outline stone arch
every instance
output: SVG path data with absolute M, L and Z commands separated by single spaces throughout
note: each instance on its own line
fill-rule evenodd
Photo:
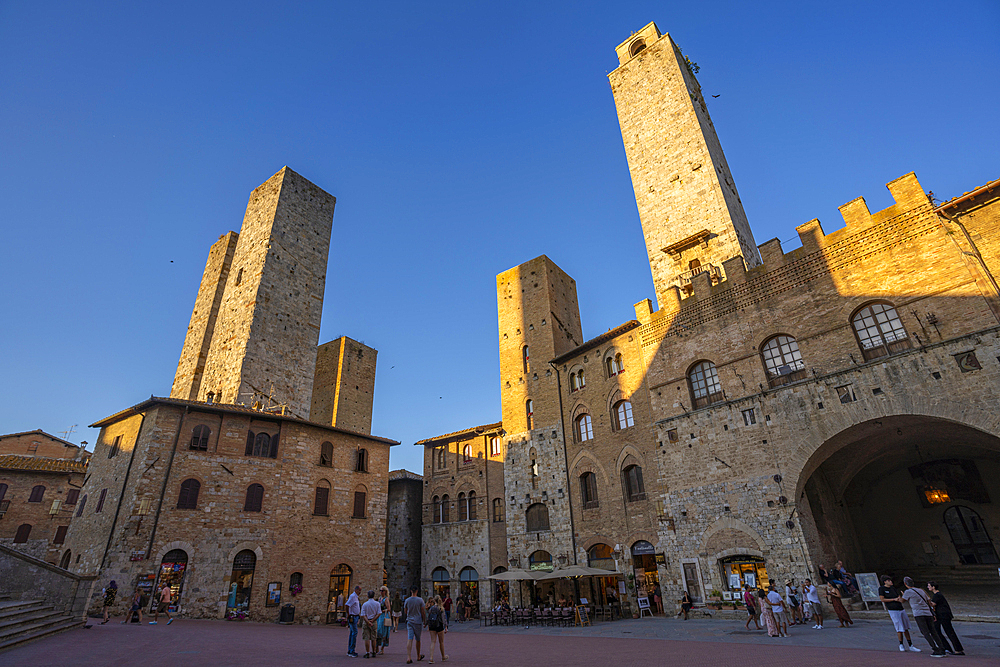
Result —
M 634 459 L 634 463 L 646 470 L 645 456 L 632 445 L 626 445 L 619 454 L 616 461 L 616 470 L 619 474 L 623 468 L 628 464 L 633 462 L 628 460 L 630 456 Z
M 258 564 L 262 563 L 263 555 L 263 549 L 254 542 L 239 542 L 229 553 L 226 563 L 226 567 L 231 567 L 236 555 L 243 550 L 248 550 L 253 551 L 256 555 Z
M 613 548 L 617 541 L 606 535 L 593 535 L 577 543 L 580 549 L 581 548 L 585 554 L 594 546 L 597 544 L 607 544 Z
M 578 401 L 573 407 L 571 415 L 571 419 L 575 422 L 576 418 L 584 414 L 592 414 L 589 408 L 582 401 Z
M 630 533 L 626 538 L 626 542 L 621 544 L 628 557 L 631 557 L 631 550 L 634 544 L 639 541 L 644 541 L 648 542 L 654 546 L 654 548 L 659 548 L 659 539 L 655 532 L 638 530 Z
M 605 469 L 594 454 L 587 450 L 581 450 L 574 458 L 570 466 L 571 472 L 574 478 L 579 478 L 579 476 L 585 472 L 595 472 L 603 481 L 606 486 L 610 483 L 610 477 Z
M 765 543 L 758 533 L 746 523 L 732 517 L 722 517 L 714 522 L 702 535 L 701 553 L 707 553 L 712 558 L 719 558 L 737 553 L 749 553 L 763 557 L 766 547 Z M 723 546 L 727 540 L 735 540 L 741 542 L 732 547 Z M 745 551 L 752 548 L 756 553 Z
M 160 547 L 155 558 L 155 567 L 159 568 L 159 565 L 167 553 L 175 549 L 180 549 L 186 552 L 188 556 L 188 569 L 190 570 L 193 564 L 195 549 L 190 543 L 182 541 L 173 541 L 164 544 Z

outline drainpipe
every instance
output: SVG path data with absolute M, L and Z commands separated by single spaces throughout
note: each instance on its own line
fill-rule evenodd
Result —
M 139 426 L 124 480 L 122 486 L 122 490 L 119 496 L 111 528 L 109 532 L 108 538 L 99 569 L 99 572 L 103 570 L 106 560 L 113 538 L 131 471 L 134 460 L 140 439 L 146 416 L 146 411 L 141 413 L 142 418 Z
M 564 464 L 566 472 L 567 482 L 567 490 L 566 495 L 569 507 L 569 512 L 571 523 L 571 539 L 573 564 L 577 564 L 577 558 L 575 534 L 575 524 L 572 506 L 572 485 L 570 473 L 568 465 L 567 440 L 565 424 L 560 372 L 556 366 L 549 362 L 549 365 L 555 370 L 557 381 L 557 388 L 559 400 L 560 424 L 562 432 L 563 440 Z
M 189 407 L 185 406 L 184 410 L 180 418 L 173 443 L 170 457 L 168 461 L 162 485 L 156 514 L 152 528 L 146 555 L 146 560 L 152 555 L 152 549 L 162 508 L 164 496 L 173 462 L 177 449 L 180 433 L 184 424 L 184 420 L 189 411 Z
M 944 210 L 938 209 L 937 212 L 942 218 L 958 226 L 962 231 L 966 241 L 972 249 L 972 252 L 964 251 L 957 243 L 953 241 L 958 249 L 962 254 L 974 256 L 979 266 L 993 287 L 994 297 L 1000 299 L 1000 286 L 982 256 L 976 244 L 964 224 L 955 217 L 944 212 Z M 994 310 L 994 316 L 1000 322 L 1000 314 Z

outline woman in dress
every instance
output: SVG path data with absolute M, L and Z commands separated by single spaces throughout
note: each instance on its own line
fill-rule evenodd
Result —
M 397 592 L 391 603 L 392 625 L 392 632 L 396 632 L 399 621 L 402 615 L 403 603 L 399 590 Z
M 109 621 L 109 615 L 111 607 L 115 604 L 116 598 L 118 591 L 118 586 L 115 580 L 111 580 L 108 586 L 104 590 L 103 613 L 104 619 L 101 624 L 107 624 Z
M 681 611 L 678 615 L 683 615 L 684 620 L 688 620 L 688 615 L 693 605 L 691 598 L 687 590 L 685 590 L 682 595 L 681 604 Z
M 376 654 L 384 654 L 385 647 L 389 645 L 389 632 L 392 624 L 391 611 L 391 606 L 389 598 L 389 592 L 387 586 L 382 586 L 380 590 L 379 602 L 381 606 L 381 613 L 378 618 L 377 625 L 376 641 L 375 644 Z
M 447 621 L 440 596 L 435 596 L 428 601 L 427 625 L 430 635 L 431 648 L 428 654 L 428 664 L 434 664 L 434 654 L 435 644 L 439 647 L 442 662 L 447 661 L 449 657 L 444 652 L 444 636 L 448 629 Z
M 776 619 L 772 610 L 772 606 L 767 599 L 763 589 L 758 589 L 757 593 L 758 599 L 758 606 L 764 619 L 767 628 L 768 636 L 777 638 L 780 634 Z
M 851 618 L 841 600 L 842 596 L 840 590 L 835 585 L 827 585 L 827 600 L 833 608 L 840 622 L 840 627 L 847 627 L 854 624 Z

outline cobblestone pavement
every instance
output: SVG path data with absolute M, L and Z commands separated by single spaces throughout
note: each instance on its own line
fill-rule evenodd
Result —
M 478 623 L 454 624 L 445 641 L 451 664 L 484 666 L 533 665 L 548 667 L 613 664 L 617 667 L 673 664 L 688 667 L 746 664 L 830 666 L 909 665 L 931 661 L 925 641 L 914 632 L 914 642 L 924 652 L 899 654 L 889 621 L 857 621 L 855 628 L 812 630 L 809 626 L 792 628 L 790 639 L 771 639 L 762 632 L 745 633 L 742 622 L 711 620 L 678 620 L 657 618 L 600 623 L 590 628 L 533 627 L 527 630 L 515 627 L 480 628 Z M 347 630 L 339 627 L 263 624 L 181 619 L 169 626 L 123 626 L 117 623 L 74 630 L 0 653 L 0 666 L 154 666 L 303 665 L 357 664 L 346 655 Z M 948 664 L 997 665 L 1000 660 L 1000 624 L 960 623 L 955 625 L 966 647 L 967 657 L 946 657 Z M 405 664 L 405 633 L 392 633 L 388 652 L 375 663 Z M 424 652 L 429 654 L 426 630 Z M 359 636 L 359 652 L 365 654 Z

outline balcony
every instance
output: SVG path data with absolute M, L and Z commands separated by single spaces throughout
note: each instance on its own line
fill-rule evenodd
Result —
M 675 278 L 675 282 L 683 288 L 689 286 L 694 276 L 704 272 L 709 272 L 712 284 L 718 283 L 722 277 L 722 272 L 720 267 L 710 263 L 707 263 L 680 274 Z

